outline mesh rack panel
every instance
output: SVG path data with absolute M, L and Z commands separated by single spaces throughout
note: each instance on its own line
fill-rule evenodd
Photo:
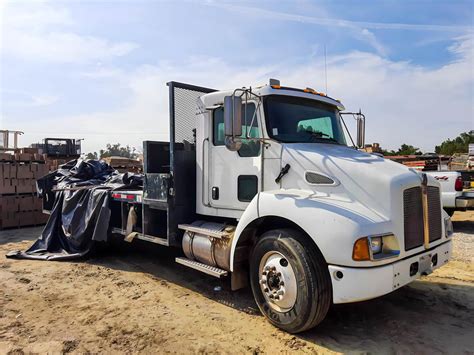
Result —
M 196 117 L 197 99 L 204 94 L 215 91 L 216 90 L 175 82 L 171 82 L 167 84 L 170 86 L 170 104 L 171 122 L 172 128 L 170 132 L 171 136 L 171 140 L 175 143 L 182 143 L 186 141 L 190 143 L 194 143 L 195 139 L 193 131 L 196 127 Z
M 175 104 L 175 134 L 174 141 L 177 143 L 183 143 L 185 140 L 191 143 L 194 143 L 193 131 L 196 127 L 196 104 L 198 97 L 202 95 L 202 92 L 178 88 L 175 88 L 174 102 Z

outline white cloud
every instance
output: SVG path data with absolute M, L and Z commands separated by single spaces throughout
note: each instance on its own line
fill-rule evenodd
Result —
M 54 95 L 40 95 L 36 96 L 33 96 L 31 105 L 34 106 L 46 106 L 51 105 L 55 103 L 59 100 L 59 97 Z
M 13 55 L 38 61 L 60 62 L 67 63 L 90 62 L 96 60 L 122 56 L 127 54 L 138 46 L 134 44 L 126 42 L 116 43 L 112 43 L 104 39 L 90 36 L 81 36 L 74 33 L 70 33 L 52 32 L 45 34 L 18 32 L 14 32 L 8 34 L 4 40 L 4 52 L 9 55 Z
M 375 49 L 379 55 L 386 56 L 388 52 L 386 47 L 379 41 L 371 30 L 394 30 L 417 31 L 424 31 L 446 33 L 460 33 L 473 32 L 472 26 L 441 25 L 435 24 L 426 25 L 422 24 L 392 23 L 375 22 L 353 21 L 331 16 L 324 8 L 320 7 L 317 8 L 319 16 L 299 15 L 292 13 L 270 10 L 255 7 L 236 5 L 231 3 L 211 2 L 206 2 L 204 5 L 219 8 L 234 12 L 246 14 L 244 16 L 254 16 L 263 19 L 294 22 L 312 24 L 322 26 L 329 28 L 343 28 L 347 30 L 350 35 L 357 39 L 365 42 Z
M 55 25 L 72 25 L 74 22 L 70 13 L 68 10 L 49 6 L 46 4 L 23 3 L 15 4 L 5 2 L 2 19 L 3 26 L 7 28 L 22 28 L 32 30 L 36 30 Z
M 130 42 L 113 42 L 103 38 L 91 36 L 86 36 L 70 31 L 67 27 L 75 23 L 68 9 L 53 8 L 46 4 L 21 4 L 9 4 L 3 9 L 2 18 L 0 50 L 3 56 L 11 56 L 18 57 L 24 60 L 56 62 L 57 63 L 81 63 L 124 56 L 139 46 Z
M 449 49 L 452 53 L 457 54 L 461 59 L 466 58 L 471 58 L 471 64 L 474 59 L 474 35 L 470 34 L 465 34 L 467 35 L 460 36 L 457 38 L 453 45 L 450 46 Z
M 331 17 L 317 17 L 304 15 L 300 15 L 289 13 L 263 9 L 255 7 L 241 6 L 228 3 L 209 2 L 204 4 L 208 6 L 223 8 L 232 11 L 244 13 L 247 15 L 251 15 L 279 20 L 294 21 L 294 22 L 309 23 L 331 27 L 361 28 L 370 29 L 403 30 L 455 32 L 473 32 L 472 27 L 466 26 L 447 25 L 429 24 L 431 25 L 421 24 L 393 23 L 374 22 L 354 21 Z
M 365 28 L 360 30 L 359 30 L 355 33 L 360 33 L 360 37 L 364 40 L 368 42 L 377 52 L 378 53 L 383 56 L 386 56 L 388 52 L 387 48 L 379 41 L 377 39 L 373 32 Z
M 367 142 L 380 142 L 384 148 L 397 149 L 403 142 L 417 146 L 426 151 L 432 151 L 435 144 L 474 127 L 474 84 L 472 35 L 460 37 L 450 50 L 459 56 L 452 62 L 439 68 L 429 69 L 406 62 L 390 61 L 378 55 L 364 52 L 352 52 L 345 55 L 328 57 L 328 72 L 329 94 L 342 100 L 348 110 L 362 110 L 367 116 Z M 165 83 L 171 80 L 182 81 L 218 89 L 228 89 L 241 86 L 265 84 L 270 76 L 281 79 L 283 85 L 299 87 L 312 87 L 319 91 L 324 90 L 324 62 L 317 61 L 290 68 L 277 65 L 246 68 L 232 66 L 217 58 L 195 57 L 188 61 L 180 63 L 162 63 L 156 66 L 145 65 L 129 73 L 117 70 L 99 69 L 96 78 L 92 72 L 90 80 L 104 80 L 104 75 L 110 82 L 111 91 L 119 83 L 130 89 L 129 98 L 120 109 L 69 116 L 47 121 L 35 122 L 19 129 L 34 132 L 44 132 L 44 127 L 48 127 L 48 132 L 85 138 L 84 145 L 86 151 L 98 150 L 108 142 L 118 142 L 140 147 L 143 140 L 166 140 L 168 136 L 168 92 Z
M 2 95 L 2 99 L 6 102 L 11 106 L 22 107 L 27 108 L 32 107 L 47 106 L 52 105 L 59 101 L 59 96 L 44 93 L 40 94 L 33 94 L 25 90 L 13 90 L 1 88 L 0 92 Z

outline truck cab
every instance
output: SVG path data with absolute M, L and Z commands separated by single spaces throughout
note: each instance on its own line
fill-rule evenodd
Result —
M 232 289 L 251 286 L 257 305 L 272 324 L 289 332 L 296 333 L 312 328 L 323 320 L 331 304 L 363 301 L 389 293 L 447 263 L 450 258 L 452 227 L 449 216 L 442 209 L 439 182 L 431 176 L 420 174 L 404 166 L 358 150 L 364 146 L 365 117 L 360 113 L 348 113 L 357 120 L 357 143 L 353 142 L 343 118 L 347 114 L 341 102 L 309 88 L 301 89 L 285 87 L 272 78 L 269 84 L 259 87 L 220 91 L 173 82 L 168 83 L 170 90 L 170 142 L 144 142 L 145 180 L 143 192 L 115 193 L 113 211 L 115 232 L 182 249 L 184 255 L 176 262 L 216 277 L 230 276 Z

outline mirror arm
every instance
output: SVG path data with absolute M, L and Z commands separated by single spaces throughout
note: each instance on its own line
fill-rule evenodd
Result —
M 357 149 L 357 147 L 353 140 L 352 136 L 349 131 L 344 119 L 343 118 L 341 114 L 340 117 L 340 118 L 348 135 L 349 135 L 349 137 L 352 143 L 353 148 L 356 149 Z
M 342 119 L 342 115 L 351 115 L 357 122 L 357 144 L 354 144 L 352 137 L 346 127 L 346 129 L 348 132 L 350 137 L 353 144 L 356 149 L 364 148 L 365 144 L 365 115 L 361 113 L 360 109 L 359 112 L 340 112 L 341 118 Z M 343 119 L 342 122 L 343 121 L 345 127 L 345 123 Z

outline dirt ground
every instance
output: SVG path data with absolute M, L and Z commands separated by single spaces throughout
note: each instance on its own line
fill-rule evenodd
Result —
M 40 233 L 41 227 L 0 232 L 0 353 L 86 353 L 109 352 L 250 353 L 276 353 L 297 351 L 316 353 L 474 353 L 474 213 L 456 213 L 453 218 L 456 233 L 454 237 L 454 258 L 449 264 L 431 275 L 383 297 L 362 303 L 334 306 L 324 322 L 315 329 L 296 336 L 287 334 L 273 327 L 260 315 L 249 290 L 230 292 L 228 284 L 174 263 L 174 257 L 167 248 L 129 245 L 82 262 L 50 262 L 6 259 L 2 256 L 8 251 L 27 248 Z

